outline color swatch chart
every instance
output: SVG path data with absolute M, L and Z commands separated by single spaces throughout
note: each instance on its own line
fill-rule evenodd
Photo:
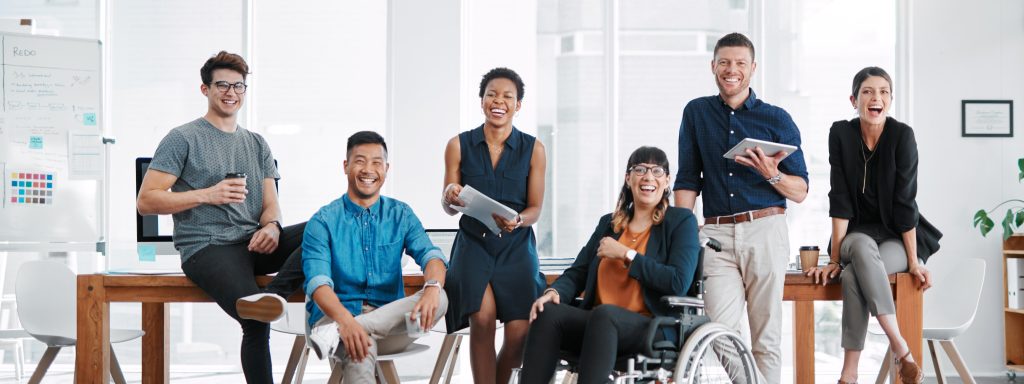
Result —
M 9 202 L 12 204 L 45 204 L 43 205 L 53 204 L 54 177 L 52 173 L 35 173 L 13 172 L 10 175 L 10 187 Z

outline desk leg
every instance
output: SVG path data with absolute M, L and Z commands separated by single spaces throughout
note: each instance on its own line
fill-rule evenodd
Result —
M 920 283 L 915 282 L 912 275 L 902 273 L 896 275 L 895 298 L 896 315 L 900 330 L 910 349 L 915 361 L 922 362 L 923 326 L 923 317 L 922 313 L 923 305 L 923 291 L 919 289 Z
M 109 378 L 110 356 L 109 304 L 106 300 L 105 288 L 102 275 L 80 275 L 77 279 L 77 341 L 76 346 L 75 381 L 80 384 L 87 383 L 108 383 Z
M 814 301 L 794 301 L 794 315 L 793 319 L 794 329 L 794 380 L 796 384 L 812 384 L 815 382 L 814 351 L 815 344 L 814 323 Z
M 169 303 L 142 303 L 142 326 L 145 333 L 142 342 L 142 383 L 169 383 Z

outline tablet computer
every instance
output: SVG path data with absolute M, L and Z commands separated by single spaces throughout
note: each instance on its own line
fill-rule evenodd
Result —
M 779 152 L 784 151 L 789 155 L 793 153 L 797 150 L 797 147 L 790 145 L 749 138 L 745 138 L 733 147 L 723 155 L 724 158 L 733 159 L 739 155 L 746 155 L 746 149 L 752 149 L 759 146 L 766 156 L 773 156 Z

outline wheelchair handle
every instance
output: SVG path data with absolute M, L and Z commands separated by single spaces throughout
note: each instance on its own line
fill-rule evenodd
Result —
M 707 237 L 699 236 L 699 240 L 701 247 L 707 246 L 708 248 L 712 249 L 717 252 L 721 252 L 722 246 L 720 242 L 716 239 L 711 237 Z

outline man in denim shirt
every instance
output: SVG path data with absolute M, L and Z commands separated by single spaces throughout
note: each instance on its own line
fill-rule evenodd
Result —
M 782 109 L 759 100 L 748 85 L 756 67 L 753 44 L 743 34 L 733 33 L 720 38 L 715 47 L 712 68 L 720 94 L 691 100 L 685 107 L 679 133 L 679 169 L 674 188 L 675 205 L 693 209 L 697 195 L 703 192 L 703 213 L 706 220 L 700 234 L 718 239 L 723 245 L 722 252 L 710 253 L 704 260 L 706 310 L 711 319 L 743 331 L 743 321 L 749 321 L 752 351 L 758 368 L 769 384 L 781 381 L 781 342 L 782 296 L 789 252 L 788 232 L 785 211 L 787 200 L 800 203 L 808 195 L 807 173 L 802 150 L 768 156 L 758 148 L 732 160 L 723 158 L 723 154 L 746 137 L 800 147 L 800 133 L 790 116 Z
M 383 137 L 374 132 L 362 131 L 354 134 L 348 140 L 344 167 L 348 180 L 348 193 L 320 209 L 307 223 L 303 240 L 303 270 L 305 274 L 305 292 L 314 301 L 306 303 L 308 339 L 320 359 L 326 356 L 341 363 L 346 381 L 356 383 L 373 382 L 376 356 L 402 351 L 416 339 L 406 332 L 405 314 L 411 312 L 411 318 L 417 319 L 421 330 L 431 329 L 447 310 L 447 298 L 442 288 L 447 268 L 446 262 L 440 249 L 432 244 L 418 219 L 409 206 L 400 201 L 379 195 L 388 170 L 387 149 Z M 414 296 L 404 297 L 401 260 L 404 250 L 422 267 L 426 284 Z

